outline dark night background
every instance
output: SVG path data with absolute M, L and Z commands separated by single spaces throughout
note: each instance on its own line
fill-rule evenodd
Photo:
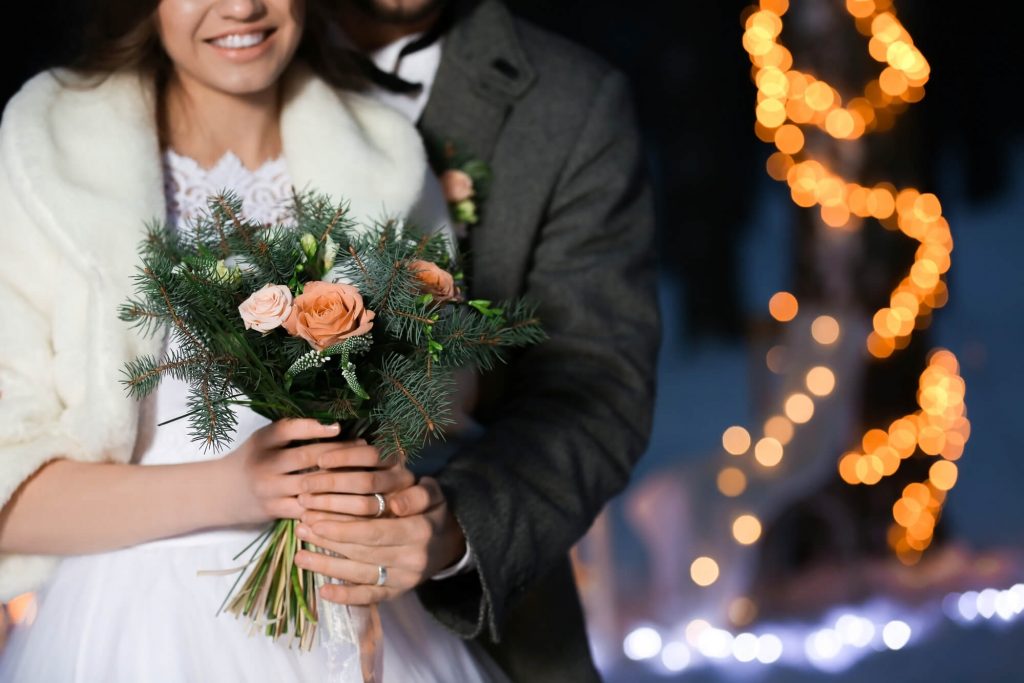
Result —
M 706 456 L 716 446 L 723 427 L 752 414 L 758 396 L 751 386 L 747 343 L 766 334 L 768 295 L 781 288 L 811 299 L 822 293 L 802 247 L 806 229 L 783 184 L 768 180 L 763 165 L 773 148 L 754 137 L 754 96 L 748 56 L 741 47 L 741 15 L 748 1 L 691 2 L 587 0 L 508 0 L 514 12 L 594 50 L 630 75 L 646 147 L 658 214 L 665 322 L 658 419 L 650 451 L 635 475 L 638 482 Z M 928 349 L 942 344 L 962 357 L 974 431 L 935 543 L 962 541 L 976 548 L 1020 548 L 1024 534 L 1017 408 L 1022 373 L 1017 340 L 1024 331 L 1024 280 L 1020 258 L 1024 245 L 1024 149 L 1021 145 L 1022 114 L 1015 99 L 1021 86 L 1020 32 L 1024 22 L 1022 3 L 964 3 L 897 0 L 898 15 L 933 68 L 923 101 L 911 106 L 872 149 L 874 170 L 887 179 L 935 191 L 942 197 L 957 245 L 950 277 L 950 305 L 936 313 L 936 325 L 901 354 L 866 369 L 861 419 L 868 426 L 913 407 L 916 382 Z M 844 486 L 838 476 L 804 492 L 766 529 L 762 561 L 766 576 L 812 570 L 839 550 L 819 512 L 826 501 L 857 522 L 853 541 L 844 538 L 847 553 L 869 558 L 884 556 L 888 504 L 915 472 L 912 465 L 890 484 L 872 488 Z M 946 626 L 938 629 L 931 643 L 902 653 L 885 653 L 855 667 L 844 680 L 1024 680 L 1013 644 L 1023 642 L 1021 627 L 1004 632 Z M 2 24 L 0 98 L 4 103 L 30 75 L 73 56 L 82 13 L 73 2 L 12 3 Z M 873 287 L 867 275 L 858 291 L 866 307 L 873 305 L 903 273 L 914 249 L 884 236 L 866 241 L 868 257 L 881 271 L 885 287 Z M 610 511 L 617 549 L 639 561 L 626 561 L 624 572 L 643 571 L 649 561 L 625 520 L 629 491 Z M 621 681 L 641 680 L 647 669 L 623 663 L 610 675 Z M 790 670 L 774 681 L 818 680 Z M 752 270 L 751 252 L 773 263 Z M 863 51 L 849 54 L 851 64 L 869 59 Z M 829 2 L 833 0 L 792 0 L 792 4 Z M 858 41 L 851 24 L 845 40 Z M 989 674 L 976 672 L 983 661 Z

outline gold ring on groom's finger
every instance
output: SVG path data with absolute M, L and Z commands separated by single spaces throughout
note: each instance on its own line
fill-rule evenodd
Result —
M 383 586 L 386 584 L 388 576 L 387 568 L 383 566 L 378 566 L 378 576 L 375 586 Z
M 376 498 L 378 505 L 377 512 L 373 515 L 375 518 L 379 518 L 385 513 L 386 509 L 386 500 L 384 496 L 380 493 L 375 493 L 372 495 Z

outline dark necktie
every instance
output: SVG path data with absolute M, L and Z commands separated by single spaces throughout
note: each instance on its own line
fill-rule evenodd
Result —
M 357 53 L 354 58 L 368 79 L 376 85 L 392 92 L 411 95 L 421 93 L 424 84 L 407 81 L 396 74 L 383 71 L 369 58 L 363 54 Z M 395 69 L 397 71 L 405 57 L 433 45 L 450 27 L 454 13 L 452 9 L 455 3 L 449 2 L 432 27 L 418 38 L 404 46 L 399 53 Z

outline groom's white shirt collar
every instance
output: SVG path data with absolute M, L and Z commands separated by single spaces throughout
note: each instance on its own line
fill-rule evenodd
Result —
M 441 62 L 444 38 L 440 37 L 429 45 L 404 56 L 400 55 L 403 49 L 423 36 L 423 32 L 405 36 L 366 55 L 382 71 L 396 76 L 408 82 L 421 84 L 423 89 L 413 93 L 395 93 L 372 83 L 365 93 L 374 99 L 389 106 L 402 114 L 412 123 L 417 123 L 426 106 Z M 336 35 L 337 40 L 343 45 L 355 49 L 353 41 L 338 28 Z

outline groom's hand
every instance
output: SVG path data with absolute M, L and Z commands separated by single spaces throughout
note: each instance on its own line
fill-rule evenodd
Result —
M 402 516 L 365 519 L 319 511 L 306 511 L 297 529 L 299 538 L 336 553 L 341 557 L 305 550 L 298 552 L 295 559 L 298 566 L 344 581 L 345 585 L 325 585 L 320 596 L 329 601 L 343 604 L 364 605 L 391 599 L 413 588 L 454 563 L 465 553 L 465 540 L 462 530 L 449 509 L 440 487 L 433 478 L 424 477 L 416 484 L 388 497 L 388 507 L 391 512 Z M 386 568 L 387 579 L 383 586 L 376 585 L 380 574 L 378 567 Z

